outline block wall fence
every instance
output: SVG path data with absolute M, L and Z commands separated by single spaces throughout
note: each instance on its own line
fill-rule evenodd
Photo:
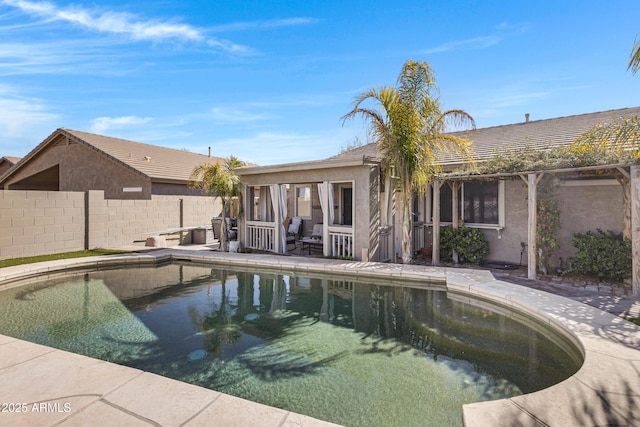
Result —
M 96 248 L 124 248 L 136 245 L 141 246 L 149 233 L 173 228 L 210 225 L 212 217 L 220 213 L 220 203 L 212 197 L 155 195 L 149 200 L 126 200 L 104 199 L 104 191 L 73 192 L 0 190 L 0 260 L 11 258 L 41 255 Z

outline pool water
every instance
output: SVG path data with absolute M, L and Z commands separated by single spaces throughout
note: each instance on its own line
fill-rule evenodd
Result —
M 582 362 L 579 352 L 557 334 L 516 313 L 465 297 L 448 294 L 441 288 L 428 289 L 365 283 L 327 277 L 302 277 L 288 273 L 220 270 L 202 266 L 172 264 L 163 266 L 89 272 L 27 285 L 0 292 L 0 333 L 151 372 L 265 404 L 348 426 L 461 426 L 461 406 L 466 403 L 504 398 L 535 391 L 562 381 L 577 371 Z

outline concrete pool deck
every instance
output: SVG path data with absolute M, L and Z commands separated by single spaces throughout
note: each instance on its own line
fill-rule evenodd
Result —
M 317 273 L 328 272 L 352 277 L 356 280 L 395 278 L 416 284 L 435 281 L 446 284 L 446 289 L 460 297 L 490 301 L 535 318 L 563 332 L 584 353 L 584 364 L 576 374 L 561 383 L 541 391 L 508 399 L 464 405 L 461 411 L 465 427 L 496 426 L 565 426 L 640 425 L 640 328 L 620 317 L 578 301 L 537 289 L 496 280 L 490 272 L 482 270 L 332 260 L 320 258 L 228 253 L 179 249 L 163 249 L 150 252 L 74 259 L 0 268 L 0 290 L 17 284 L 20 279 L 50 274 L 68 269 L 90 269 L 127 264 L 152 263 L 171 260 L 200 262 L 242 267 L 259 266 L 300 273 Z M 109 425 L 147 425 L 188 426 L 207 425 L 242 426 L 327 426 L 332 424 L 280 409 L 269 407 L 149 373 L 0 335 L 0 425 L 50 426 Z M 604 297 L 597 299 L 604 307 L 619 308 L 637 304 L 637 299 Z

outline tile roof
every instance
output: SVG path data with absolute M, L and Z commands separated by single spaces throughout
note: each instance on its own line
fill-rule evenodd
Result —
M 154 180 L 165 180 L 188 181 L 192 170 L 197 166 L 204 163 L 213 163 L 224 160 L 218 157 L 210 157 L 200 154 L 121 139 L 69 129 L 60 129 L 64 132 L 80 140 L 113 158 L 136 170 Z
M 212 163 L 224 160 L 218 157 L 210 157 L 205 155 L 147 144 L 64 128 L 59 128 L 29 153 L 13 168 L 0 178 L 4 180 L 50 144 L 57 140 L 60 135 L 65 136 L 78 143 L 82 144 L 115 162 L 120 164 L 154 181 L 165 182 L 188 182 L 192 170 L 197 166 L 204 163 Z
M 483 161 L 493 156 L 498 150 L 526 148 L 541 149 L 569 145 L 580 135 L 600 123 L 607 124 L 624 117 L 640 115 L 640 107 L 621 109 L 542 120 L 537 120 L 513 124 L 477 129 L 473 131 L 452 132 L 452 134 L 469 139 L 473 142 L 474 160 Z M 330 159 L 343 159 L 369 157 L 374 158 L 381 158 L 374 142 L 331 157 Z M 457 156 L 446 153 L 442 153 L 440 157 L 442 165 L 451 165 L 463 163 L 462 159 Z
M 19 157 L 8 156 L 4 156 L 0 158 L 0 161 L 5 161 L 11 164 L 15 165 L 21 158 Z

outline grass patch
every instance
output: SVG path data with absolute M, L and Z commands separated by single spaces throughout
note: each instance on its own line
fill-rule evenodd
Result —
M 640 326 L 640 318 L 627 318 L 627 320 L 639 326 Z
M 17 258 L 8 259 L 4 260 L 0 260 L 0 268 L 18 265 L 47 261 L 55 260 L 76 258 L 94 256 L 118 254 L 131 253 L 133 251 L 115 250 L 101 249 L 97 249 L 77 251 L 55 254 L 37 256 Z

